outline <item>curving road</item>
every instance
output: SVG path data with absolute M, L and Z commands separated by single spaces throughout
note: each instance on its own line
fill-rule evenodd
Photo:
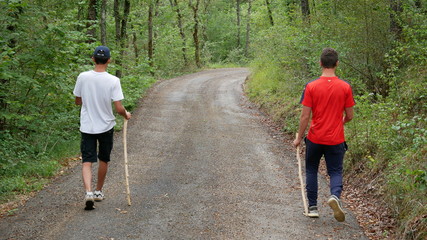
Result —
M 345 223 L 336 223 L 326 202 L 328 195 L 324 179 L 320 179 L 320 219 L 310 219 L 303 216 L 296 161 L 294 150 L 281 140 L 271 135 L 271 130 L 263 124 L 261 114 L 252 108 L 243 95 L 242 85 L 249 72 L 244 68 L 210 70 L 160 82 L 151 90 L 129 122 L 128 133 L 128 152 L 132 206 L 127 206 L 124 183 L 122 132 L 116 135 L 111 165 L 104 190 L 106 198 L 103 202 L 95 204 L 96 209 L 92 211 L 83 211 L 83 192 L 79 165 L 60 177 L 29 201 L 14 216 L 0 219 L 0 239 L 41 239 L 45 240 L 126 239 L 367 239 L 350 212 Z

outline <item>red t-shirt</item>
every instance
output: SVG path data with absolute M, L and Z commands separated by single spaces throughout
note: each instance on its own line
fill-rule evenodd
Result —
M 345 142 L 344 133 L 343 115 L 345 108 L 351 107 L 355 105 L 350 84 L 336 77 L 325 77 L 321 76 L 321 77 L 308 83 L 305 88 L 301 100 L 302 105 L 312 108 L 312 119 L 307 137 L 312 143 L 327 145 L 336 145 Z

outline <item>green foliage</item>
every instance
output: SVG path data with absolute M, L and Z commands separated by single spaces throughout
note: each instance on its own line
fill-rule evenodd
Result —
M 132 111 L 137 107 L 139 102 L 141 98 L 149 87 L 156 82 L 155 78 L 148 76 L 141 77 L 137 76 L 126 76 L 121 79 L 121 83 L 123 91 L 125 98 L 123 101 L 123 105 L 128 111 Z M 124 119 L 120 116 L 117 116 L 116 119 L 117 124 L 115 127 L 116 130 L 121 130 L 122 128 Z
M 236 17 L 234 13 L 230 13 L 229 3 L 221 1 L 213 2 L 210 9 L 223 9 L 223 11 L 213 11 L 209 16 L 205 15 L 206 27 L 206 35 L 207 37 L 205 45 L 204 52 L 206 57 L 204 62 L 222 62 L 226 60 L 229 54 L 233 49 L 237 48 L 237 26 L 235 22 Z
M 145 92 L 156 80 L 155 78 L 147 76 L 142 77 L 136 76 L 126 76 L 121 79 L 121 83 L 125 97 L 124 101 L 123 99 L 123 104 L 128 111 L 131 111 L 136 108 L 138 102 Z
M 156 42 L 155 57 L 155 61 L 156 71 L 158 75 L 164 76 L 168 75 L 172 72 L 178 72 L 182 71 L 186 67 L 181 55 L 182 55 L 182 43 L 175 40 L 179 38 L 179 33 L 177 28 L 165 27 L 159 34 L 158 38 Z

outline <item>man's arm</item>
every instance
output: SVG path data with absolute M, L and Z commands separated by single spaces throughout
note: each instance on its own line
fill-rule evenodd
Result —
M 121 101 L 114 101 L 114 105 L 117 112 L 119 114 L 125 118 L 127 120 L 129 120 L 131 118 L 131 114 L 128 112 L 126 110 L 122 104 Z
M 353 119 L 354 115 L 354 111 L 353 107 L 348 107 L 350 108 L 345 108 L 345 115 L 343 119 L 343 122 L 344 124 L 351 121 Z
M 75 104 L 78 105 L 82 105 L 82 98 L 80 97 L 75 97 Z
M 300 118 L 299 128 L 298 135 L 295 139 L 293 143 L 293 144 L 295 147 L 299 146 L 303 138 L 311 116 L 311 108 L 306 106 L 303 106 Z

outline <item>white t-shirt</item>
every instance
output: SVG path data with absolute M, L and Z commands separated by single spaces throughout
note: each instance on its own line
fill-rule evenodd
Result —
M 90 71 L 82 72 L 78 77 L 73 93 L 77 97 L 82 97 L 82 105 L 80 119 L 80 131 L 84 133 L 93 134 L 103 133 L 109 130 L 115 126 L 115 117 L 112 108 L 112 101 L 119 101 L 124 99 L 120 83 L 120 79 L 106 72 L 96 72 L 92 70 Z

